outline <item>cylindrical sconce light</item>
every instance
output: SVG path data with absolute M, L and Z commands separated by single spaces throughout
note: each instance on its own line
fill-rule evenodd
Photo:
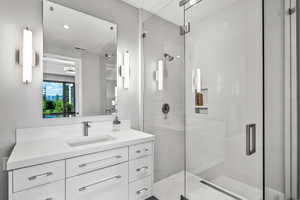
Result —
M 23 82 L 27 84 L 32 82 L 32 77 L 33 59 L 33 44 L 32 31 L 27 28 L 23 30 L 23 41 L 22 54 L 22 58 L 23 76 Z
M 130 76 L 130 55 L 128 51 L 126 51 L 123 55 L 123 59 L 122 64 L 119 69 L 120 78 L 121 76 L 123 80 L 123 87 L 124 89 L 128 89 L 129 88 Z
M 192 91 L 195 92 L 200 92 L 201 94 L 202 90 L 202 85 L 201 70 L 198 68 L 192 71 Z
M 196 88 L 197 93 L 198 92 L 202 92 L 201 89 L 202 91 L 202 87 L 201 82 L 202 84 L 201 75 L 201 71 L 198 67 L 198 69 L 196 69 L 196 84 L 195 82 L 196 86 L 195 84 Z
M 128 51 L 127 50 L 124 54 L 124 69 L 123 73 L 124 75 L 123 79 L 124 77 L 124 82 L 123 87 L 126 89 L 130 88 L 129 87 L 129 83 L 130 67 L 130 55 Z
M 163 86 L 164 70 L 164 61 L 162 60 L 158 60 L 158 66 L 157 70 L 155 74 L 156 74 L 157 88 L 159 91 L 163 90 Z

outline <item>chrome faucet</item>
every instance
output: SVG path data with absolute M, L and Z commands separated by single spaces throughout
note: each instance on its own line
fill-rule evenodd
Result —
M 83 124 L 83 132 L 84 130 L 83 134 L 84 136 L 88 136 L 89 134 L 89 128 L 92 126 L 90 125 L 91 121 L 86 121 L 82 122 Z

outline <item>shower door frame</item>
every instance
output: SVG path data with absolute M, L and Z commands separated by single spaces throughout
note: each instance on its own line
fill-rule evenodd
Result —
M 261 200 L 267 200 L 266 197 L 266 191 L 265 162 L 265 150 L 266 152 L 265 145 L 265 128 L 266 130 L 265 123 L 265 52 L 265 18 L 265 0 L 261 0 L 262 5 L 261 9 L 262 13 L 262 45 L 261 43 L 262 51 L 262 146 L 262 180 L 262 195 L 263 199 Z M 191 1 L 189 0 L 180 0 L 179 3 L 179 7 L 183 7 L 183 11 L 184 23 L 180 30 L 184 37 L 190 31 L 189 29 L 189 25 L 187 25 L 186 20 L 186 11 L 201 2 L 203 0 L 196 0 L 196 2 L 191 5 L 187 6 L 187 4 Z M 187 165 L 187 160 L 185 160 L 185 169 L 184 192 L 184 196 L 181 196 L 181 200 L 187 200 L 186 195 L 187 197 L 187 184 L 186 179 Z M 184 149 L 185 153 L 185 158 L 186 156 L 186 148 L 187 150 L 186 135 L 184 143 L 185 145 Z M 184 39 L 184 55 L 186 55 L 186 39 Z M 184 66 L 186 66 L 186 58 L 184 58 Z M 186 126 L 186 115 L 184 118 L 185 124 Z M 295 0 L 284 0 L 287 1 L 297 1 Z M 186 128 L 184 125 L 185 131 L 185 136 L 186 134 Z M 185 70 L 184 72 L 184 77 L 186 77 Z M 186 86 L 185 89 L 186 91 Z
M 297 121 L 298 117 L 297 92 L 298 94 L 297 83 L 297 61 L 297 15 L 298 17 L 297 8 L 297 0 L 284 0 L 284 43 L 285 47 L 284 52 L 285 52 L 284 59 L 285 87 L 284 85 L 285 93 L 284 106 L 285 110 L 284 117 L 284 152 L 285 162 L 284 166 L 285 170 L 284 174 L 285 176 L 285 199 L 297 199 L 298 197 L 298 140 L 297 136 L 298 134 L 298 123 Z M 297 10 L 292 10 L 295 8 Z

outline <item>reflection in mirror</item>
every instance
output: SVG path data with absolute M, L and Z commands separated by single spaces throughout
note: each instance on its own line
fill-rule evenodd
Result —
M 44 38 L 44 53 L 43 64 L 44 68 L 43 75 L 43 118 L 51 118 L 81 116 L 106 115 L 110 115 L 116 111 L 116 100 L 117 74 L 116 70 L 117 54 L 117 25 L 106 21 L 60 5 L 45 0 L 43 8 Z

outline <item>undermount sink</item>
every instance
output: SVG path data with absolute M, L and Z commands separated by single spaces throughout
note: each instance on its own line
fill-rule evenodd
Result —
M 99 143 L 107 142 L 109 141 L 117 139 L 113 137 L 110 135 L 103 135 L 101 136 L 96 136 L 90 137 L 92 136 L 87 136 L 83 138 L 67 141 L 67 144 L 72 147 L 76 147 L 79 146 L 92 144 Z

